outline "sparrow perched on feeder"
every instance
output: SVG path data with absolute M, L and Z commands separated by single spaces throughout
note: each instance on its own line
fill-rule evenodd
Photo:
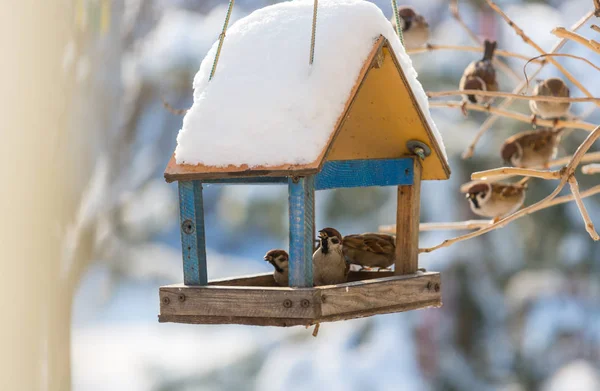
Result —
M 425 19 L 422 15 L 416 13 L 412 7 L 400 7 L 398 13 L 404 44 L 406 49 L 412 49 L 421 47 L 425 45 L 429 38 L 429 26 Z M 391 21 L 395 31 L 396 29 L 396 20 L 395 16 L 392 16 Z
M 464 71 L 461 79 L 459 85 L 460 90 L 498 91 L 499 87 L 496 78 L 496 72 L 492 62 L 497 43 L 486 40 L 484 43 L 484 57 L 480 60 L 471 62 Z M 463 115 L 466 115 L 466 105 L 467 101 L 472 103 L 491 104 L 492 97 L 473 95 L 463 95 L 464 101 L 462 108 Z
M 516 211 L 523 205 L 527 186 L 524 184 L 514 184 L 482 182 L 476 182 L 466 189 L 466 197 L 469 201 L 471 209 L 474 213 L 481 216 L 493 218 L 495 223 L 501 218 Z
M 556 130 L 554 129 L 545 128 L 538 130 L 521 132 L 507 139 L 501 147 L 501 156 L 505 163 L 515 167 L 528 168 L 542 167 L 547 169 L 549 163 L 556 155 L 561 136 L 564 128 Z
M 349 265 L 346 261 L 343 255 L 342 244 L 342 236 L 335 228 L 325 228 L 319 231 L 320 246 L 316 250 L 313 255 L 313 277 L 315 286 L 336 284 L 346 282 L 349 270 Z
M 395 254 L 396 244 L 395 237 L 391 235 L 375 233 L 364 233 L 344 236 L 343 241 L 343 253 L 349 263 L 359 265 L 366 267 L 388 268 L 395 263 Z
M 268 251 L 264 257 L 265 261 L 268 261 L 275 269 L 273 274 L 275 282 L 280 286 L 288 287 L 289 259 L 289 255 L 285 250 L 277 249 L 272 250 Z
M 558 122 L 559 118 L 567 115 L 570 107 L 570 102 L 562 102 L 536 101 L 532 100 L 528 103 L 533 114 L 532 123 L 535 126 L 538 115 L 545 119 L 554 119 L 555 123 Z M 569 98 L 570 94 L 569 89 L 563 80 L 556 78 L 549 78 L 538 82 L 533 91 L 533 96 L 548 96 Z

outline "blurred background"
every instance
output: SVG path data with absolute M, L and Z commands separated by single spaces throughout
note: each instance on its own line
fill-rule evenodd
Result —
M 0 155 L 3 162 L 1 245 L 2 289 L 5 299 L 0 339 L 3 349 L 0 382 L 5 390 L 146 391 L 232 390 L 374 390 L 583 391 L 600 390 L 600 251 L 587 235 L 575 204 L 557 206 L 521 219 L 502 230 L 419 257 L 421 267 L 443 272 L 443 307 L 322 325 L 317 339 L 304 329 L 158 324 L 158 286 L 182 282 L 176 185 L 163 182 L 163 170 L 174 149 L 182 118 L 163 109 L 161 97 L 179 109 L 192 106 L 192 81 L 206 52 L 221 33 L 227 0 L 25 0 L 19 3 L 7 2 L 0 18 L 0 46 L 9 50 L 1 66 L 3 80 L 1 133 L 5 136 Z M 287 248 L 287 189 L 276 187 L 210 185 L 204 190 L 210 279 L 272 270 L 261 258 L 269 248 Z M 448 149 L 453 178 L 443 182 L 425 182 L 422 191 L 422 222 L 456 221 L 474 218 L 458 188 L 475 171 L 501 166 L 498 149 L 504 139 L 529 125 L 501 119 L 483 139 L 470 161 L 459 157 L 487 115 L 473 112 L 465 119 L 457 109 L 437 108 L 431 110 Z M 377 230 L 378 225 L 394 223 L 396 188 L 369 188 L 317 193 L 317 227 L 334 226 L 345 234 Z M 497 1 L 530 37 L 548 51 L 557 40 L 548 31 L 557 26 L 571 26 L 593 7 L 592 0 L 514 1 Z M 427 91 L 456 89 L 463 69 L 478 53 L 439 51 L 412 55 L 421 82 Z M 479 36 L 498 40 L 500 48 L 533 56 L 537 55 L 481 1 L 460 1 L 461 15 Z M 471 39 L 450 15 L 448 0 L 399 1 L 400 5 L 413 4 L 432 26 L 432 44 L 472 45 Z M 597 97 L 600 93 L 596 72 L 582 61 L 559 59 Z M 237 0 L 231 21 L 277 1 Z M 533 203 L 554 190 L 554 183 L 531 181 L 527 204 Z M 600 114 L 589 104 L 577 103 L 571 110 L 591 123 L 600 123 Z M 560 155 L 572 154 L 587 133 L 575 130 L 562 145 Z M 459 232 L 422 232 L 421 247 L 434 245 Z M 599 63 L 599 57 L 570 42 L 563 50 Z M 600 222 L 599 198 L 584 201 L 594 222 Z M 511 91 L 517 82 L 502 74 L 501 90 Z M 598 183 L 598 177 L 580 177 L 582 190 Z M 373 1 L 390 17 L 390 1 Z M 520 76 L 524 60 L 507 60 Z M 548 65 L 539 77 L 560 76 Z M 579 30 L 583 36 L 594 37 L 588 23 Z M 528 114 L 526 102 L 512 107 Z M 572 96 L 583 96 L 571 85 Z

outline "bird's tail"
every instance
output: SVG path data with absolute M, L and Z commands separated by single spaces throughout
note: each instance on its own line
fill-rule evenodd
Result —
M 484 52 L 483 61 L 489 60 L 490 62 L 493 58 L 494 52 L 495 51 L 497 46 L 497 42 L 493 41 L 485 40 L 484 45 Z

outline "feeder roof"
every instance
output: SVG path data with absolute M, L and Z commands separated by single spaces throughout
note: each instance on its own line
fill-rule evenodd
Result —
M 208 82 L 218 42 L 209 51 L 194 79 L 194 103 L 184 118 L 177 140 L 177 147 L 165 173 L 167 181 L 245 176 L 283 176 L 312 174 L 318 172 L 325 160 L 377 158 L 393 158 L 407 155 L 406 141 L 416 139 L 426 143 L 433 152 L 423 163 L 423 179 L 447 179 L 450 173 L 441 136 L 430 115 L 427 98 L 409 58 L 389 22 L 378 7 L 372 3 L 360 0 L 319 0 L 314 63 L 309 66 L 309 58 L 313 8 L 313 0 L 298 0 L 277 4 L 256 11 L 231 26 L 227 32 L 214 78 Z

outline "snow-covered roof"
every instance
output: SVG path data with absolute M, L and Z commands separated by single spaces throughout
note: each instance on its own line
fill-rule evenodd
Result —
M 238 21 L 228 29 L 214 79 L 208 81 L 217 47 L 216 42 L 204 59 L 194 81 L 194 103 L 184 118 L 177 140 L 175 159 L 177 165 L 200 165 L 212 167 L 236 166 L 259 167 L 307 165 L 318 160 L 330 140 L 359 76 L 376 40 L 383 35 L 388 41 L 402 69 L 423 116 L 446 160 L 442 139 L 430 115 L 427 98 L 411 62 L 389 22 L 380 9 L 372 3 L 360 0 L 319 0 L 314 64 L 309 66 L 309 57 L 313 7 L 313 0 L 295 0 L 263 8 Z

